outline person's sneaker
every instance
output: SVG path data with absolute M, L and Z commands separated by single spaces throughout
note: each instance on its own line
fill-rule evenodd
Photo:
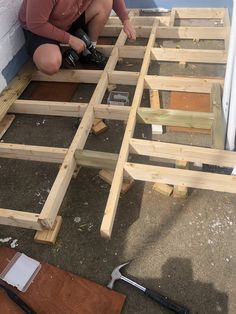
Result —
M 100 52 L 98 50 L 94 49 L 94 52 L 86 55 L 81 54 L 80 57 L 80 62 L 83 63 L 88 64 L 95 65 L 100 68 L 103 68 L 105 65 L 107 61 L 106 57 Z

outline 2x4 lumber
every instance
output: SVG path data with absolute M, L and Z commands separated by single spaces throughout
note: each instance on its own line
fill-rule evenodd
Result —
M 57 216 L 54 224 L 52 228 L 53 229 L 47 230 L 37 231 L 34 238 L 34 241 L 38 243 L 51 245 L 55 244 L 57 236 L 59 232 L 62 222 L 62 218 L 61 216 Z
M 114 71 L 110 73 L 109 72 L 108 78 L 109 76 L 109 84 L 116 84 L 125 85 L 129 85 L 133 86 L 137 84 L 138 79 L 139 75 L 139 72 L 125 71 Z
M 186 198 L 188 194 L 188 190 L 187 186 L 179 185 L 174 185 L 173 193 L 173 197 L 176 198 Z M 175 165 L 176 168 L 183 169 L 187 169 L 189 165 L 187 161 L 181 160 L 176 160 Z
M 158 21 L 156 20 L 153 25 L 152 29 L 147 46 L 141 69 L 139 77 L 134 95 L 129 117 L 128 119 L 126 128 L 120 152 L 111 187 L 100 231 L 102 236 L 109 238 L 111 237 L 112 230 L 116 213 L 118 203 L 122 184 L 123 180 L 123 172 L 124 166 L 128 158 L 129 150 L 129 143 L 130 139 L 133 135 L 135 127 L 136 121 L 137 110 L 140 105 L 143 93 L 144 87 L 144 80 L 145 76 L 148 72 L 149 67 L 151 59 L 151 50 L 155 43 L 158 24 Z
M 34 68 L 32 64 L 33 63 L 28 62 L 20 71 L 14 79 L 10 82 L 8 86 L 0 95 L 0 121 L 2 120 L 8 111 L 8 110 L 12 104 L 21 94 L 30 82 L 31 81 L 32 73 Z
M 19 113 L 30 114 L 47 115 L 56 116 L 79 117 L 83 117 L 89 103 L 79 103 L 63 102 L 45 101 L 23 100 L 16 100 L 10 109 L 10 112 Z M 102 119 L 106 119 L 126 121 L 128 117 L 130 111 L 130 107 L 123 107 L 116 105 L 97 104 L 99 105 L 94 105 L 94 109 L 95 117 Z
M 224 167 L 234 168 L 235 164 L 236 156 L 235 152 L 221 150 L 219 149 L 205 148 L 201 147 L 184 145 L 167 143 L 162 142 L 152 141 L 131 138 L 130 143 L 130 151 L 131 153 L 145 156 L 165 158 L 169 159 L 178 160 L 183 160 L 191 162 L 202 163 Z
M 180 19 L 219 19 L 223 18 L 223 9 L 215 8 L 172 8 L 175 9 L 177 17 Z
M 165 167 L 153 166 L 141 164 L 130 163 L 126 163 L 124 167 L 125 171 L 132 177 L 136 180 L 140 180 L 150 182 L 159 182 L 164 183 L 184 186 L 194 188 L 204 189 L 218 191 L 223 192 L 236 193 L 236 176 L 225 175 L 212 173 L 204 173 L 197 171 L 193 171 L 182 169 L 178 169 Z
M 87 150 L 76 150 L 75 153 L 75 158 L 77 165 L 87 167 L 89 167 L 101 169 L 106 169 L 113 170 L 115 169 L 118 158 L 118 154 L 117 154 L 102 152 Z
M 169 24 L 170 27 L 174 26 L 175 22 L 176 14 L 176 10 L 173 8 L 171 11 L 170 17 Z
M 25 228 L 30 229 L 38 230 L 42 230 L 42 226 L 41 225 L 38 221 L 39 214 L 32 213 L 7 209 L 1 208 L 0 209 L 0 224 L 10 226 Z
M 169 23 L 169 16 L 134 16 L 132 20 L 132 24 L 135 26 L 152 26 L 154 21 L 155 20 L 159 20 L 160 25 L 168 25 Z M 120 20 L 118 17 L 114 16 L 109 18 L 107 24 L 105 25 L 116 25 L 120 26 L 122 25 Z
M 227 63 L 227 51 L 225 50 L 209 50 L 191 49 L 187 49 L 167 48 L 153 48 L 152 51 L 152 60 L 160 61 L 177 62 L 192 62 L 196 63 L 225 64 Z
M 145 87 L 149 89 L 155 89 L 169 91 L 183 91 L 187 92 L 206 93 L 211 93 L 211 88 L 213 83 L 218 83 L 222 85 L 223 87 L 224 81 L 225 80 L 214 78 L 216 79 L 210 78 L 209 79 L 203 78 L 182 77 L 162 76 L 146 75 L 145 78 Z
M 0 143 L 0 158 L 7 158 L 25 160 L 38 161 L 43 162 L 58 163 L 62 163 L 67 152 L 67 149 L 63 148 L 48 147 L 38 146 L 19 144 L 4 143 Z
M 118 50 L 117 46 L 124 45 L 127 38 L 123 30 L 116 42 L 115 46 L 101 76 L 99 81 L 91 98 L 85 113 L 68 151 L 52 187 L 47 199 L 41 212 L 39 217 L 40 223 L 48 229 L 52 228 L 65 194 L 69 185 L 71 179 L 73 175 L 76 165 L 75 161 L 74 156 L 76 149 L 83 149 L 85 144 L 91 128 L 95 117 L 94 112 L 94 105 L 100 104 L 102 100 L 107 89 L 108 83 L 108 73 L 114 70 L 118 60 Z
M 225 144 L 225 137 L 226 127 L 223 116 L 222 103 L 221 98 L 222 100 L 221 91 L 221 86 L 218 84 L 214 84 L 212 85 L 211 96 L 211 106 L 214 117 L 214 119 L 212 129 L 212 144 L 213 148 L 218 149 L 222 149 L 223 151 Z
M 160 109 L 160 98 L 159 91 L 157 90 L 149 90 L 149 94 L 150 104 L 151 109 Z M 152 127 L 152 134 L 163 134 L 163 130 L 162 125 L 158 124 L 153 124 Z
M 145 53 L 146 47 L 144 46 L 124 46 L 119 48 L 119 57 L 122 58 L 132 58 L 143 59 Z
M 114 171 L 105 169 L 103 169 L 99 171 L 99 177 L 107 183 L 111 185 L 114 177 Z M 129 176 L 125 177 L 122 183 L 121 189 L 121 193 L 125 194 L 133 185 L 134 184 L 134 180 Z
M 160 39 L 191 39 L 214 40 L 224 40 L 226 31 L 224 27 L 192 27 L 180 26 L 166 27 L 160 26 L 157 31 L 157 37 Z M 116 26 L 106 25 L 102 33 L 102 36 L 109 37 L 113 37 L 117 36 L 121 29 L 121 26 Z M 149 26 L 139 26 L 135 27 L 136 33 L 138 38 L 148 38 L 150 33 L 151 27 Z
M 33 74 L 32 79 L 34 81 L 58 82 L 79 83 L 92 83 L 97 84 L 101 76 L 102 72 L 101 70 L 61 70 L 56 73 L 57 74 L 51 75 L 47 75 L 39 71 L 37 71 Z
M 222 22 L 223 20 L 223 25 L 225 28 L 225 48 L 227 52 L 229 47 L 230 32 L 231 26 L 230 21 L 229 10 L 225 8 L 224 10 L 223 17 Z
M 11 125 L 14 119 L 15 119 L 15 115 L 13 115 L 7 114 L 0 123 L 0 140 L 7 131 Z
M 213 117 L 214 117 L 212 113 L 200 112 L 189 111 L 169 109 L 161 109 L 139 108 L 137 115 L 137 122 L 141 123 L 150 124 L 168 125 L 175 126 L 189 127 L 194 128 L 198 128 L 211 129 L 213 122 Z

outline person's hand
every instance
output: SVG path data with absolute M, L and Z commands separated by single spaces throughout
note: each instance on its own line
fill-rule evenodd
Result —
M 85 50 L 86 46 L 84 42 L 85 41 L 83 41 L 77 37 L 71 35 L 69 40 L 69 44 L 71 47 L 72 48 L 78 53 L 80 53 Z
M 126 34 L 128 38 L 128 39 L 132 40 L 136 40 L 136 33 L 135 29 L 132 24 L 130 20 L 128 19 L 124 21 L 123 24 L 123 29 Z

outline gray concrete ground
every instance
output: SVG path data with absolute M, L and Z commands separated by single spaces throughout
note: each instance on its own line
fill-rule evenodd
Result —
M 111 241 L 103 240 L 99 234 L 99 230 L 110 187 L 98 177 L 98 171 L 84 168 L 76 179 L 72 179 L 59 213 L 63 216 L 63 223 L 55 246 L 51 247 L 34 243 L 34 231 L 4 226 L 0 226 L 0 238 L 11 237 L 18 240 L 17 249 L 34 258 L 48 262 L 104 285 L 109 281 L 111 272 L 115 266 L 127 261 L 132 261 L 123 272 L 143 285 L 160 292 L 187 306 L 193 314 L 236 314 L 235 287 L 236 277 L 234 269 L 236 265 L 236 228 L 235 195 L 203 190 L 191 190 L 187 199 L 179 200 L 163 196 L 153 191 L 150 183 L 137 182 L 127 194 L 121 195 Z M 0 159 L 0 207 L 21 210 L 40 211 L 58 170 L 59 165 Z M 9 142 L 64 147 L 68 147 L 75 132 L 75 119 L 38 116 L 17 115 L 13 124 L 4 137 L 4 141 Z M 114 288 L 128 296 L 122 314 L 171 313 L 123 282 L 118 282 Z M 107 132 L 98 136 L 90 135 L 86 148 L 115 152 L 119 151 L 124 129 L 121 122 L 106 121 L 109 127 Z M 224 75 L 224 66 L 189 65 L 185 69 L 181 69 L 176 65 L 164 64 L 152 66 L 152 72 L 168 75 Z M 209 137 L 172 133 L 164 135 L 164 140 L 168 141 L 209 145 Z M 150 128 L 142 126 L 136 129 L 136 137 L 151 139 Z M 188 46 L 205 45 L 210 48 L 219 47 L 222 43 L 208 43 L 204 42 L 194 43 L 188 40 Z M 119 67 L 123 67 L 132 62 L 133 68 L 129 66 L 128 70 L 136 70 L 139 63 L 125 59 Z M 73 100 L 81 98 L 86 101 L 85 89 L 79 88 Z M 148 104 L 148 93 L 144 92 L 143 105 Z M 134 89 L 127 87 L 119 87 L 132 93 Z M 186 43 L 171 42 L 173 46 Z M 94 86 L 88 86 L 86 92 L 92 90 Z M 165 46 L 170 45 L 169 41 L 160 44 Z M 10 246 L 10 242 L 0 245 Z M 163 99 L 169 99 L 167 94 Z

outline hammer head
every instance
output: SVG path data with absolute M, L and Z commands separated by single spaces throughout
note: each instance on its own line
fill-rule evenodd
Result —
M 126 265 L 130 263 L 128 262 L 125 263 L 118 266 L 113 270 L 111 275 L 111 279 L 108 285 L 107 286 L 108 288 L 113 289 L 113 288 L 115 281 L 120 279 L 122 275 L 120 272 L 120 269 L 124 267 Z

